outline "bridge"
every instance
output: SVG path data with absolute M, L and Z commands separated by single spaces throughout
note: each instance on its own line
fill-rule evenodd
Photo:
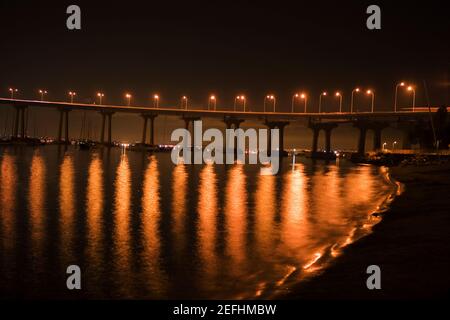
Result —
M 30 107 L 37 108 L 53 108 L 60 114 L 57 135 L 58 143 L 70 143 L 69 132 L 69 113 L 73 110 L 99 112 L 102 120 L 100 142 L 108 146 L 112 145 L 112 118 L 115 113 L 135 113 L 143 118 L 142 138 L 141 143 L 145 145 L 147 141 L 147 127 L 150 119 L 149 138 L 149 144 L 154 146 L 154 120 L 159 115 L 177 116 L 185 120 L 185 128 L 189 130 L 191 122 L 204 118 L 219 118 L 224 121 L 228 129 L 237 129 L 243 121 L 250 119 L 260 121 L 270 129 L 278 128 L 280 132 L 280 149 L 284 151 L 284 129 L 289 123 L 297 121 L 307 121 L 309 126 L 313 131 L 312 153 L 317 152 L 319 134 L 321 130 L 325 131 L 326 146 L 325 151 L 331 153 L 331 131 L 341 123 L 351 123 L 359 129 L 358 148 L 358 153 L 363 154 L 365 150 L 366 132 L 371 129 L 374 133 L 374 150 L 381 150 L 381 131 L 394 122 L 401 124 L 405 132 L 405 139 L 407 139 L 408 133 L 411 129 L 411 125 L 419 121 L 429 121 L 431 112 L 436 112 L 437 107 L 428 108 L 418 107 L 411 110 L 366 112 L 274 112 L 211 110 L 174 107 L 152 107 L 94 104 L 67 102 L 0 98 L 0 105 L 9 106 L 15 108 L 15 115 L 13 121 L 13 138 L 18 139 L 25 138 L 25 110 Z M 404 143 L 408 147 L 408 142 Z

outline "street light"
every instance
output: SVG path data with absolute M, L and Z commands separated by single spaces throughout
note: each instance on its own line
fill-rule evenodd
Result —
M 354 93 L 356 92 L 360 92 L 360 89 L 358 88 L 356 88 L 352 90 L 351 97 L 351 103 L 350 108 L 351 106 L 350 110 L 351 108 L 350 112 L 353 113 L 354 97 Z
M 373 114 L 374 110 L 374 94 L 373 90 L 367 90 L 366 94 L 367 93 L 369 95 L 371 95 L 371 111 Z
M 182 96 L 181 99 L 181 109 L 183 109 L 183 108 L 187 110 L 188 106 L 188 98 L 186 96 Z
M 297 93 L 296 93 L 292 96 L 291 111 L 293 114 L 294 110 L 295 100 L 299 98 L 300 95 Z
M 415 109 L 415 97 L 416 95 L 415 90 L 412 86 L 408 86 L 407 90 L 413 93 L 413 98 L 412 107 L 413 113 Z
M 211 108 L 211 104 L 212 106 L 212 108 L 215 112 L 216 108 L 217 100 L 215 95 L 210 95 L 208 102 L 208 110 L 212 109 Z
M 41 100 L 42 102 L 44 99 L 44 95 L 48 93 L 47 92 L 46 90 L 41 90 L 41 89 L 37 92 L 39 92 Z
M 70 102 L 73 103 L 74 96 L 76 95 L 76 92 L 70 91 L 68 93 L 70 97 Z
M 385 141 L 382 146 L 382 151 L 385 151 L 387 143 Z
M 395 145 L 397 144 L 397 141 L 394 141 L 392 144 L 392 151 L 396 150 L 395 149 Z
M 241 95 L 239 95 L 235 97 L 234 102 L 234 111 L 236 111 L 236 106 L 239 101 L 242 101 L 243 109 L 244 107 L 244 113 L 245 111 L 245 105 L 246 103 L 245 96 Z
M 14 88 L 9 88 L 9 91 L 11 95 L 11 99 L 14 99 L 14 93 L 17 93 L 18 91 L 18 89 Z
M 104 94 L 99 92 L 98 94 L 97 92 L 97 96 L 99 99 L 99 105 L 103 104 L 102 103 L 102 99 L 104 96 Z
M 127 94 L 126 92 L 125 97 L 127 100 L 127 106 L 130 106 L 132 95 L 128 93 Z
M 159 100 L 160 98 L 158 94 L 154 94 L 153 99 L 153 107 L 155 108 L 159 108 Z
M 322 100 L 322 96 L 326 96 L 327 94 L 327 92 L 322 92 L 319 97 L 319 113 L 321 113 L 321 106 Z
M 337 92 L 336 91 L 335 96 L 339 98 L 339 113 L 342 113 L 342 94 L 339 92 Z
M 306 113 L 307 107 L 307 95 L 304 93 L 303 92 L 300 96 L 300 98 L 304 100 L 304 113 Z
M 401 85 L 402 87 L 406 85 L 405 84 L 404 82 L 399 82 L 401 83 L 396 84 L 395 89 L 394 106 L 394 112 L 397 112 L 397 105 L 398 89 Z
M 267 95 L 264 99 L 264 112 L 266 112 L 266 106 L 267 100 L 272 101 L 273 105 L 273 112 L 275 112 L 276 99 L 274 95 Z

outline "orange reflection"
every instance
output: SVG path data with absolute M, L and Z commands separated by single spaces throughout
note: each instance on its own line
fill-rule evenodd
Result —
M 199 254 L 202 261 L 202 268 L 208 278 L 212 277 L 217 272 L 217 259 L 215 250 L 216 238 L 217 201 L 217 196 L 216 175 L 213 165 L 205 165 L 200 174 L 200 182 L 198 190 L 199 194 L 198 212 L 199 214 L 198 230 L 199 244 Z
M 308 207 L 307 179 L 304 173 L 304 165 L 300 163 L 296 165 L 295 170 L 287 172 L 284 177 L 281 214 L 282 215 L 281 226 L 281 232 L 280 237 L 284 246 L 279 249 L 289 254 L 289 256 L 298 257 L 305 254 L 305 249 L 308 245 L 309 241 L 314 235 L 309 222 L 305 217 L 307 213 Z
M 143 260 L 147 266 L 148 272 L 146 275 L 151 286 L 151 293 L 160 296 L 164 295 L 165 289 L 163 286 L 164 279 L 161 263 L 161 243 L 159 226 L 161 217 L 160 203 L 159 178 L 158 163 L 155 156 L 151 156 L 150 161 L 145 173 L 143 185 L 142 208 L 142 219 L 143 253 Z
M 30 214 L 32 247 L 33 247 L 33 256 L 41 256 L 42 245 L 45 228 L 44 222 L 46 187 L 46 166 L 44 160 L 37 149 L 32 158 L 30 170 L 29 187 L 28 198 Z
M 372 192 L 374 188 L 373 185 L 374 181 L 373 180 L 374 178 L 371 172 L 371 166 L 358 166 L 357 168 L 348 173 L 346 180 L 346 188 L 345 192 L 346 202 L 350 205 L 360 205 L 370 201 L 373 195 Z
M 173 173 L 173 180 L 172 189 L 173 199 L 172 203 L 173 223 L 173 236 L 175 244 L 174 247 L 176 257 L 180 257 L 184 247 L 186 239 L 185 238 L 185 224 L 186 202 L 186 191 L 188 180 L 188 174 L 186 170 L 186 166 L 183 164 L 179 164 L 174 167 Z
M 101 158 L 95 153 L 92 157 L 89 167 L 87 184 L 86 205 L 87 218 L 88 240 L 88 250 L 93 265 L 97 265 L 101 263 L 101 259 L 99 255 L 101 254 L 102 226 L 102 220 L 103 204 L 104 200 L 103 195 L 104 192 L 103 187 L 103 170 Z
M 4 154 L 2 159 L 0 171 L 0 196 L 1 194 L 0 203 L 0 221 L 2 229 L 2 239 L 5 250 L 12 250 L 15 235 L 14 231 L 16 199 L 17 176 L 15 160 L 15 157 L 7 154 Z
M 116 171 L 114 205 L 114 224 L 115 228 L 114 241 L 115 256 L 114 263 L 118 272 L 118 283 L 121 283 L 121 289 L 126 291 L 124 294 L 129 294 L 126 290 L 131 287 L 126 283 L 132 280 L 128 274 L 130 271 L 130 230 L 131 208 L 131 175 L 128 158 L 126 153 L 121 155 L 121 159 Z
M 60 218 L 62 237 L 62 247 L 64 251 L 63 257 L 69 262 L 73 258 L 72 245 L 74 233 L 74 215 L 75 211 L 74 206 L 74 169 L 73 160 L 71 155 L 65 155 L 60 167 L 59 184 L 59 206 L 61 215 Z
M 344 210 L 342 199 L 342 186 L 340 183 L 340 179 L 338 175 L 338 168 L 332 165 L 323 168 L 324 172 L 317 171 L 313 177 L 312 202 L 314 209 L 313 215 L 315 219 L 323 221 L 321 224 L 316 224 L 316 226 L 326 232 L 325 234 L 331 233 L 331 228 L 342 225 L 342 215 Z M 330 228 L 329 232 L 326 231 Z
M 242 165 L 234 165 L 228 172 L 226 192 L 225 217 L 226 233 L 227 231 L 226 242 L 226 247 L 227 253 L 231 259 L 231 267 L 234 274 L 244 272 L 243 268 L 240 268 L 245 259 L 246 237 L 247 220 L 246 222 L 247 206 L 246 177 Z
M 274 234 L 277 230 L 274 230 L 274 216 L 276 212 L 276 189 L 275 191 L 276 176 L 272 175 L 258 175 L 257 189 L 255 195 L 255 231 L 256 249 L 263 259 L 270 258 L 274 250 L 273 246 Z

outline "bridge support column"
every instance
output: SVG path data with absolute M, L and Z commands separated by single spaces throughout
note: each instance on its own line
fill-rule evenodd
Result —
M 189 161 L 194 159 L 195 143 L 195 139 L 194 135 L 195 133 L 194 126 L 194 122 L 200 120 L 200 118 L 198 117 L 189 117 L 183 116 L 182 120 L 183 119 L 185 123 L 185 129 L 189 131 L 191 134 L 191 140 L 189 144 L 188 143 L 188 148 L 191 148 L 191 153 L 190 151 L 187 155 L 183 154 L 183 158 L 185 159 L 185 162 L 193 163 L 193 161 Z M 190 123 L 192 123 L 192 132 L 189 128 Z M 187 141 L 187 137 L 185 137 L 185 141 Z
M 313 141 L 311 151 L 312 153 L 316 153 L 318 148 L 318 141 L 320 130 L 320 128 L 315 128 L 317 127 L 313 128 L 312 127 L 313 133 Z
M 15 106 L 15 112 L 13 128 L 13 137 L 17 139 L 20 137 L 21 139 L 25 138 L 26 130 L 26 120 L 25 111 L 28 107 L 25 105 L 18 105 L 20 106 Z
M 69 110 L 66 110 L 64 111 L 65 115 L 65 143 L 68 144 L 70 143 L 69 136 Z
M 318 148 L 318 140 L 321 129 L 325 131 L 325 147 L 326 155 L 324 156 L 330 155 L 332 152 L 331 138 L 332 130 L 338 126 L 338 124 L 337 123 L 329 122 L 315 122 L 317 123 L 310 122 L 309 124 L 309 128 L 314 131 L 313 132 L 313 139 L 311 151 L 311 156 L 313 157 L 317 156 Z
M 325 150 L 328 153 L 332 152 L 331 151 L 331 134 L 332 128 L 329 127 L 325 129 L 325 139 L 326 137 Z
M 100 140 L 101 144 L 104 144 L 105 129 L 106 121 L 106 114 L 102 112 L 100 112 L 102 118 L 101 131 L 100 136 Z
M 25 111 L 26 107 L 22 107 L 21 109 L 20 107 L 21 119 L 21 138 L 24 139 L 26 134 L 26 126 Z
M 148 118 L 144 115 L 142 115 L 143 119 L 143 128 L 142 135 L 141 144 L 144 145 L 146 144 L 147 128 Z
M 63 143 L 63 142 L 67 144 L 70 143 L 69 136 L 69 115 L 70 109 L 59 109 L 60 114 L 59 119 L 58 130 L 57 139 L 58 143 Z M 63 128 L 64 130 L 64 139 L 62 138 L 63 136 Z
M 358 155 L 364 155 L 365 153 L 366 139 L 367 131 L 372 129 L 373 133 L 373 147 L 374 151 L 378 151 L 382 149 L 382 145 L 381 136 L 383 129 L 389 126 L 389 124 L 385 122 L 379 122 L 364 120 L 357 120 L 354 124 L 355 127 L 359 129 L 358 147 L 357 150 Z
M 112 118 L 113 112 L 109 112 L 107 115 L 108 119 L 108 138 L 107 142 L 108 146 L 111 146 L 112 144 Z
M 60 143 L 62 142 L 62 138 L 63 122 L 64 112 L 61 108 L 59 111 L 59 121 L 58 130 L 57 139 L 58 143 Z
M 357 153 L 360 155 L 364 155 L 365 153 L 365 146 L 366 138 L 367 128 L 363 126 L 362 126 L 358 128 L 360 129 L 359 130 L 358 144 Z
M 144 120 L 143 124 L 142 141 L 141 143 L 144 145 L 146 144 L 147 136 L 147 130 L 148 120 L 150 120 L 150 134 L 149 136 L 150 140 L 149 142 L 152 147 L 154 144 L 154 119 L 158 116 L 155 114 L 151 114 L 143 113 L 142 116 Z
M 100 111 L 100 113 L 102 117 L 102 123 L 101 127 L 100 140 L 101 144 L 105 144 L 105 145 L 110 146 L 112 145 L 112 115 L 115 113 L 111 111 Z M 108 127 L 107 138 L 106 144 L 105 142 L 105 132 L 106 126 Z
M 269 129 L 270 131 L 268 135 L 268 150 L 271 154 L 272 149 L 271 132 L 272 129 L 279 129 L 279 156 L 283 156 L 287 155 L 287 153 L 284 149 L 284 128 L 290 123 L 287 121 L 268 121 L 266 120 L 265 124 Z
M 225 117 L 224 120 L 223 120 L 226 125 L 226 129 L 233 129 L 235 130 L 240 128 L 240 124 L 245 120 L 232 117 Z M 237 140 L 235 136 L 233 137 L 234 141 L 233 143 L 234 145 L 234 158 L 237 159 L 238 151 Z M 227 142 L 229 138 L 230 140 L 230 136 L 226 136 Z M 243 152 L 245 153 L 245 149 Z
M 157 115 L 151 115 L 149 116 L 150 124 L 150 145 L 153 146 L 155 145 L 154 138 L 154 134 L 155 130 L 154 129 L 154 121 Z
M 15 107 L 15 111 L 14 126 L 13 134 L 14 138 L 18 138 L 19 132 L 19 125 L 20 115 L 20 111 L 19 107 Z

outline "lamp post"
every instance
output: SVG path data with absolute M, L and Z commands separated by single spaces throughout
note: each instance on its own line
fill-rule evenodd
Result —
M 299 98 L 300 95 L 297 93 L 296 93 L 292 96 L 291 109 L 292 114 L 294 111 L 295 100 Z
M 235 97 L 234 102 L 234 111 L 236 111 L 236 107 L 238 102 L 242 102 L 243 107 L 244 109 L 244 113 L 245 111 L 245 105 L 246 101 L 245 100 L 245 96 L 243 95 L 239 95 Z
M 374 110 L 374 94 L 373 90 L 367 90 L 366 94 L 367 93 L 369 95 L 371 95 L 371 111 L 373 114 Z
M 385 141 L 382 146 L 382 151 L 385 151 L 387 143 Z
M 160 98 L 158 94 L 154 94 L 153 99 L 153 107 L 155 108 L 159 108 L 159 100 Z
M 415 90 L 412 86 L 408 86 L 407 90 L 413 93 L 412 109 L 414 113 L 415 110 L 415 100 L 416 94 Z
M 352 90 L 351 97 L 350 112 L 351 113 L 353 113 L 354 97 L 354 93 L 356 92 L 360 92 L 360 89 L 358 88 L 356 88 Z
M 102 103 L 102 99 L 104 96 L 104 94 L 99 92 L 98 91 L 97 96 L 99 99 L 99 105 L 103 104 Z
M 401 83 L 396 84 L 395 88 L 394 105 L 394 112 L 397 112 L 397 101 L 398 93 L 398 89 L 401 85 L 401 87 L 405 86 L 405 83 L 403 82 L 399 82 Z
M 396 150 L 395 149 L 395 145 L 397 144 L 397 141 L 394 141 L 392 144 L 392 151 Z
M 44 95 L 48 93 L 47 92 L 46 90 L 41 90 L 41 89 L 37 92 L 39 92 L 41 101 L 45 100 L 44 99 Z
M 319 97 L 319 113 L 321 113 L 321 109 L 322 97 L 327 95 L 327 92 L 322 92 Z
M 215 95 L 210 95 L 208 102 L 208 110 L 212 109 L 213 110 L 215 111 L 216 109 L 217 99 Z
M 306 113 L 307 109 L 307 95 L 304 93 L 303 92 L 300 96 L 300 98 L 304 100 L 304 113 Z
M 245 113 L 246 111 L 246 97 L 243 95 L 241 95 L 241 100 L 243 104 L 243 107 Z
M 264 112 L 266 112 L 266 104 L 268 100 L 271 101 L 272 101 L 273 105 L 273 112 L 275 112 L 275 106 L 276 100 L 274 95 L 267 95 L 264 99 Z
M 342 94 L 339 92 L 337 92 L 336 91 L 335 96 L 339 98 L 339 113 L 342 113 Z
M 68 93 L 70 97 L 70 103 L 73 103 L 74 97 L 76 94 L 76 92 L 70 91 Z
M 187 110 L 188 108 L 188 98 L 186 96 L 182 96 L 181 99 L 181 109 L 183 109 Z
M 18 89 L 14 88 L 9 88 L 10 96 L 11 94 L 11 99 L 14 99 L 14 93 L 17 93 L 18 91 Z
M 127 94 L 126 92 L 125 97 L 127 101 L 127 106 L 130 106 L 131 102 L 132 95 L 128 93 Z

